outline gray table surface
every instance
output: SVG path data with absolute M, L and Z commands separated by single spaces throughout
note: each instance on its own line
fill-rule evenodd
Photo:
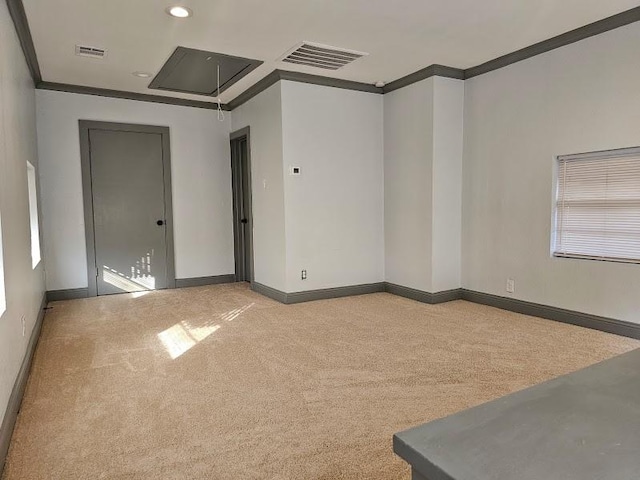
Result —
M 414 470 L 430 480 L 640 480 L 640 348 L 579 371 L 433 422 L 394 435 L 394 451 L 413 466 Z

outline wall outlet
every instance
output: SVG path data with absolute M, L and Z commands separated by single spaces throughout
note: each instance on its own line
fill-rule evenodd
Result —
M 506 291 L 509 293 L 514 293 L 515 291 L 515 280 L 510 278 L 508 278 L 506 284 Z
M 24 338 L 26 335 L 26 319 L 24 315 L 21 317 L 22 335 Z
M 302 280 L 306 280 L 307 278 L 307 270 L 305 269 L 304 268 L 301 272 L 301 278 Z

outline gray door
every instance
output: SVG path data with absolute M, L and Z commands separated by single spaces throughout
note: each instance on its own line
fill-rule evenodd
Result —
M 252 282 L 253 274 L 252 229 L 253 229 L 252 216 L 250 163 L 248 131 L 244 131 L 240 136 L 232 137 L 231 144 L 234 217 L 235 255 L 236 275 L 236 281 Z
M 96 129 L 89 128 L 88 132 L 90 151 L 90 166 L 97 287 L 97 295 L 160 289 L 168 287 L 165 194 L 162 135 L 158 133 Z

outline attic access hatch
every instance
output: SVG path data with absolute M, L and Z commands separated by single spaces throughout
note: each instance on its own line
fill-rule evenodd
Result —
M 263 63 L 262 61 L 226 55 L 218 53 L 199 50 L 178 46 L 174 52 L 150 84 L 148 88 L 192 94 L 211 96 L 217 95 L 218 83 L 218 65 L 220 68 L 220 92 L 224 91 Z

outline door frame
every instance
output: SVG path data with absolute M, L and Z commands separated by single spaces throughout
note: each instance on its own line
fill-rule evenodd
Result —
M 250 263 L 251 278 L 243 280 L 253 283 L 255 278 L 254 263 L 253 216 L 252 186 L 252 178 L 251 171 L 252 167 L 250 133 L 250 127 L 247 126 L 230 134 L 230 150 L 232 177 L 233 228 L 234 234 L 234 261 L 236 282 L 239 282 L 239 264 L 241 253 L 240 237 L 239 232 L 241 223 L 240 213 L 238 207 L 240 191 L 241 179 L 238 178 L 236 166 L 234 159 L 233 150 L 235 141 L 245 138 L 247 147 L 247 173 L 249 189 L 247 193 L 249 201 L 249 214 L 247 219 L 249 233 L 248 237 L 249 249 L 249 259 L 244 259 Z
M 165 233 L 167 288 L 175 288 L 176 284 L 175 273 L 174 244 L 171 172 L 170 137 L 170 127 L 83 120 L 79 120 L 80 145 L 85 229 L 88 289 L 88 297 L 97 297 L 97 283 L 98 271 L 96 263 L 95 233 L 91 165 L 91 158 L 89 130 L 100 130 L 160 134 L 162 141 L 162 153 L 164 188 L 165 226 Z

